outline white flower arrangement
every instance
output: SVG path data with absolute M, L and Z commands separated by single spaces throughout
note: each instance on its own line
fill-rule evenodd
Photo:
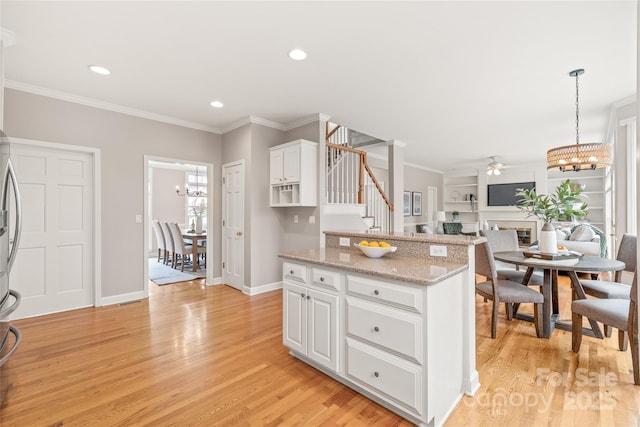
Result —
M 205 215 L 206 215 L 206 202 L 207 201 L 202 198 L 197 198 L 192 204 L 190 208 L 193 215 L 194 215 L 198 218 L 200 218 Z

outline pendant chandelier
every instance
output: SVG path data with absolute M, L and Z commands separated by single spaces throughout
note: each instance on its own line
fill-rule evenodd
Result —
M 579 133 L 579 95 L 578 76 L 584 73 L 584 69 L 576 69 L 568 74 L 576 79 L 576 144 L 572 145 L 557 147 L 547 151 L 547 169 L 556 169 L 563 172 L 568 171 L 579 171 L 585 169 L 595 169 L 611 166 L 611 149 L 610 145 L 602 143 L 592 143 L 580 144 Z
M 188 185 L 185 185 L 185 189 L 183 193 L 180 193 L 180 189 L 179 185 L 176 185 L 176 193 L 178 196 L 197 197 L 205 197 L 207 196 L 206 191 L 202 190 L 200 190 L 199 185 L 200 180 L 199 179 L 199 171 L 197 165 L 196 167 L 196 189 L 195 191 L 191 190 L 189 190 Z

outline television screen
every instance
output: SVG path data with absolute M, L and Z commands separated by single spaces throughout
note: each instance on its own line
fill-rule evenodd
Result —
M 520 183 L 491 184 L 487 186 L 488 190 L 487 206 L 515 206 L 520 199 L 515 194 L 518 189 L 525 189 L 529 190 L 535 188 L 535 182 L 524 182 Z

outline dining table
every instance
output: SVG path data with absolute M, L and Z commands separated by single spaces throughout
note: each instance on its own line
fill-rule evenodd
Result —
M 198 262 L 197 264 L 198 256 L 198 245 L 199 241 L 203 241 L 207 239 L 207 235 L 206 231 L 198 233 L 189 229 L 188 231 L 183 231 L 182 236 L 184 239 L 188 239 L 192 242 L 191 246 L 192 252 L 192 271 L 196 272 L 198 268 Z
M 557 277 L 558 271 L 566 272 L 571 281 L 572 299 L 583 299 L 587 297 L 578 277 L 577 272 L 595 273 L 619 271 L 625 269 L 625 262 L 595 256 L 577 255 L 570 257 L 556 257 L 559 259 L 543 259 L 525 256 L 524 251 L 494 252 L 494 258 L 499 261 L 526 267 L 527 269 L 523 279 L 523 285 L 527 284 L 533 273 L 534 269 L 542 269 L 544 274 L 543 278 L 542 293 L 544 298 L 542 324 L 542 334 L 543 338 L 549 338 L 554 328 L 571 331 L 572 327 L 571 323 L 559 319 L 559 308 L 557 290 Z M 591 328 L 583 328 L 583 334 L 603 339 L 603 334 L 597 322 L 589 319 Z M 534 316 L 516 313 L 515 318 L 532 321 Z

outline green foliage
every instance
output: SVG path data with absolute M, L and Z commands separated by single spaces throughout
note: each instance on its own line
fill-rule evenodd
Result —
M 560 219 L 568 219 L 566 220 L 585 218 L 588 214 L 588 208 L 587 204 L 581 201 L 580 196 L 583 190 L 578 186 L 575 190 L 571 188 L 571 181 L 568 179 L 556 188 L 555 193 L 548 195 L 541 195 L 536 193 L 535 189 L 517 189 L 516 196 L 522 197 L 517 204 L 519 210 L 527 213 L 527 217 L 535 216 L 545 222 L 549 222 Z
M 459 212 L 457 211 L 453 211 L 452 214 L 452 216 L 459 216 Z

